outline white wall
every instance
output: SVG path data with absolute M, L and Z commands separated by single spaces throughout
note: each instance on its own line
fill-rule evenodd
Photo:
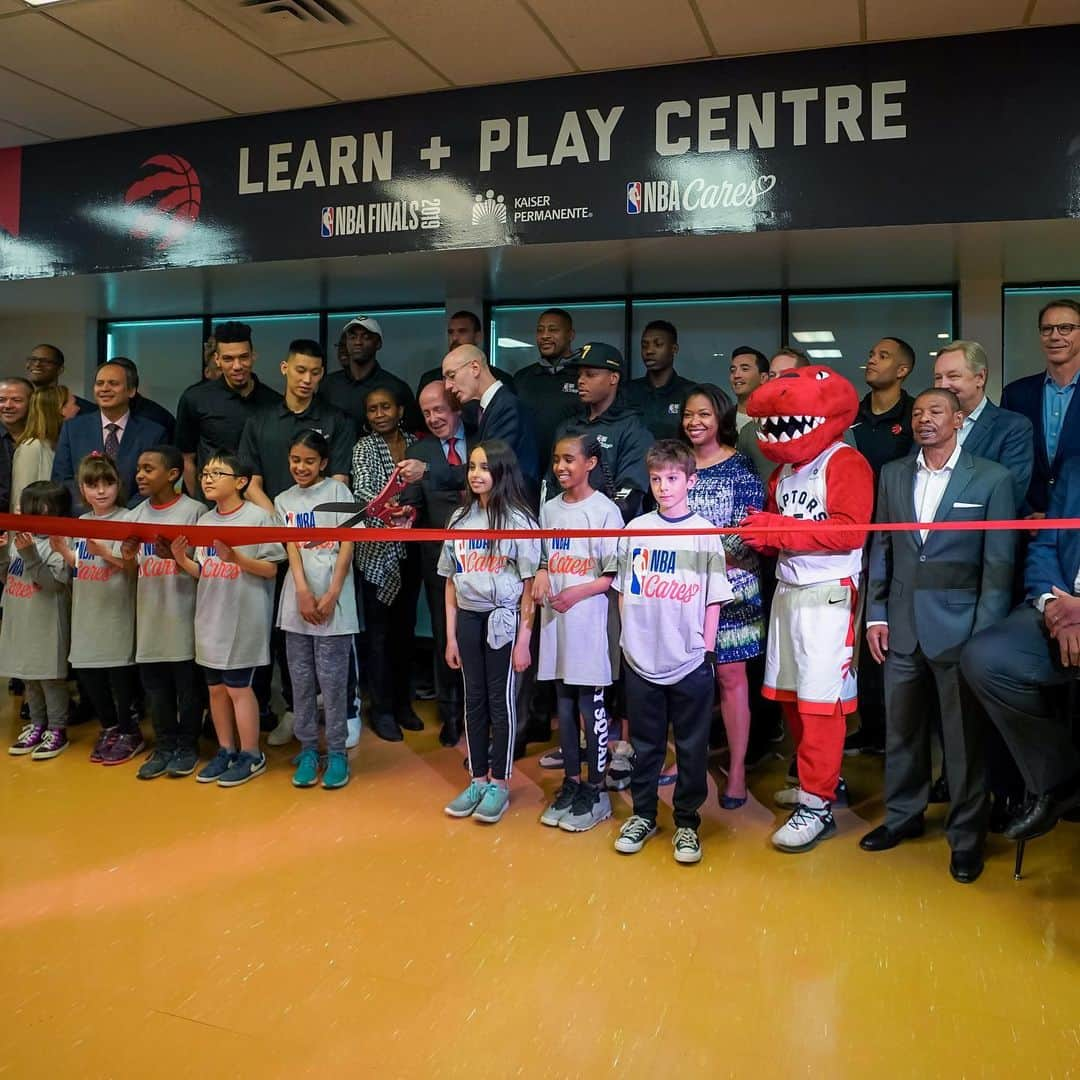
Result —
M 31 349 L 38 344 L 45 343 L 54 344 L 65 353 L 65 369 L 60 381 L 79 395 L 90 398 L 91 373 L 96 365 L 97 335 L 97 320 L 78 314 L 44 312 L 26 316 L 0 316 L 0 374 L 25 375 L 25 361 Z

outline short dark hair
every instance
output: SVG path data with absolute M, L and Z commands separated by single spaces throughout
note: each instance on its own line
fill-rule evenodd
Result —
M 71 494 L 65 485 L 52 481 L 44 480 L 30 483 L 21 492 L 19 506 L 21 513 L 31 515 L 63 517 L 70 516 L 71 510 Z
M 52 351 L 57 362 L 60 367 L 65 366 L 65 359 L 63 351 L 58 347 L 49 343 L 41 343 L 34 347 L 37 348 L 46 348 Z
M 321 346 L 318 342 L 311 339 L 295 339 L 288 345 L 288 355 L 301 355 L 325 361 L 325 355 Z
M 562 319 L 566 323 L 569 328 L 573 329 L 573 322 L 572 317 L 568 311 L 562 308 L 556 307 L 552 307 L 544 310 L 539 317 L 542 318 L 547 315 L 554 315 Z
M 769 370 L 769 360 L 760 350 L 746 345 L 740 345 L 733 350 L 731 355 L 733 360 L 740 355 L 753 355 L 755 359 L 758 370 L 760 374 L 768 374 Z
M 915 400 L 924 396 L 936 396 L 944 398 L 949 402 L 950 406 L 954 412 L 963 411 L 962 407 L 955 392 L 945 387 L 929 387 L 919 392 L 915 397 Z
M 254 474 L 254 469 L 251 463 L 240 457 L 239 455 L 225 449 L 219 448 L 208 455 L 203 463 L 202 468 L 211 462 L 216 461 L 227 467 L 236 477 L 246 479 L 248 482 L 242 490 L 246 491 Z
M 669 335 L 675 344 L 678 340 L 678 333 L 674 324 L 666 320 L 659 319 L 650 321 L 643 329 L 643 335 L 651 330 L 657 330 L 665 333 Z
M 364 405 L 366 410 L 368 398 L 374 393 L 379 392 L 385 392 L 400 408 L 404 405 L 401 394 L 396 386 L 389 384 L 383 384 L 374 386 L 367 390 L 364 396 Z
M 1040 309 L 1038 316 L 1037 324 L 1041 326 L 1044 315 L 1050 309 L 1056 307 L 1064 307 L 1073 311 L 1080 319 L 1080 301 L 1069 298 L 1060 298 L 1049 302 Z
M 326 436 L 321 432 L 315 429 L 305 429 L 296 434 L 291 440 L 290 449 L 298 445 L 314 451 L 323 459 L 330 459 L 330 443 Z
M 175 446 L 167 444 L 160 444 L 149 447 L 140 454 L 152 454 L 161 458 L 167 472 L 175 469 L 182 477 L 184 466 L 184 460 L 182 452 Z
M 480 319 L 473 311 L 463 309 L 453 313 L 450 317 L 450 321 L 457 319 L 466 319 L 470 321 L 475 332 L 480 332 L 482 328 L 482 324 Z
M 214 327 L 213 336 L 218 346 L 222 344 L 243 343 L 252 344 L 252 333 L 250 325 L 236 321 L 227 321 Z
M 891 340 L 897 345 L 902 359 L 907 362 L 909 369 L 909 374 L 914 370 L 915 364 L 915 353 L 913 348 L 906 340 L 889 334 L 883 336 L 883 340 Z
M 137 390 L 139 386 L 139 373 L 136 364 L 129 358 L 124 356 L 116 356 L 105 362 L 123 367 L 128 374 L 129 388 Z
M 688 390 L 684 397 L 684 407 L 692 396 L 703 396 L 708 400 L 716 416 L 718 425 L 717 438 L 718 444 L 734 448 L 737 440 L 737 431 L 736 416 L 737 406 L 731 403 L 729 396 L 720 388 L 713 383 L 696 384 Z M 682 428 L 681 417 L 678 440 L 690 446 L 690 442 Z
M 688 445 L 676 439 L 661 439 L 654 443 L 646 453 L 645 458 L 646 469 L 648 470 L 667 465 L 673 466 L 682 470 L 688 478 L 696 474 L 697 470 L 696 460 Z

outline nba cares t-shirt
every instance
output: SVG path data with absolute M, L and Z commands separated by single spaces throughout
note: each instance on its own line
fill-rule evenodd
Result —
M 678 530 L 710 529 L 712 524 L 695 513 L 673 521 L 653 512 L 631 520 L 626 529 L 677 530 L 670 535 L 625 537 L 619 541 L 618 574 L 614 583 L 622 598 L 621 645 L 627 664 L 645 680 L 662 685 L 673 685 L 703 664 L 706 647 L 703 631 L 707 605 L 729 602 L 734 597 L 727 576 L 720 535 L 678 535 Z

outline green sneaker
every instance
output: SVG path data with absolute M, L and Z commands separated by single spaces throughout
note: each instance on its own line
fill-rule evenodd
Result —
M 318 781 L 318 770 L 319 756 L 317 750 L 313 748 L 306 748 L 293 760 L 297 767 L 292 780 L 293 785 L 299 788 L 309 788 L 315 786 Z
M 324 773 L 322 785 L 324 789 L 335 789 L 344 787 L 349 781 L 350 775 L 349 762 L 346 754 L 339 752 L 330 752 L 328 756 L 326 769 Z
M 451 817 L 462 818 L 471 816 L 480 804 L 486 792 L 487 785 L 485 781 L 477 779 L 473 779 L 467 788 L 445 807 L 445 813 Z
M 498 822 L 505 813 L 509 805 L 509 794 L 508 789 L 495 782 L 490 782 L 487 787 L 482 799 L 475 811 L 474 818 L 482 822 L 493 824 Z

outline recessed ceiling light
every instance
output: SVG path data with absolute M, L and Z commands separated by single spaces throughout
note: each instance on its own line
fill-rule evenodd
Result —
M 29 6 L 43 6 L 54 3 L 59 2 L 59 0 L 23 0 Z
M 937 338 L 940 340 L 948 340 L 950 336 L 948 333 L 937 333 Z
M 499 337 L 497 340 L 498 347 L 511 349 L 524 348 L 529 348 L 533 347 L 529 343 L 510 337 Z
M 794 339 L 800 343 L 804 344 L 809 343 L 830 343 L 836 341 L 833 332 L 826 330 L 821 331 L 797 331 L 793 333 Z
M 808 356 L 814 359 L 835 359 L 842 358 L 842 351 L 838 349 L 807 349 Z

